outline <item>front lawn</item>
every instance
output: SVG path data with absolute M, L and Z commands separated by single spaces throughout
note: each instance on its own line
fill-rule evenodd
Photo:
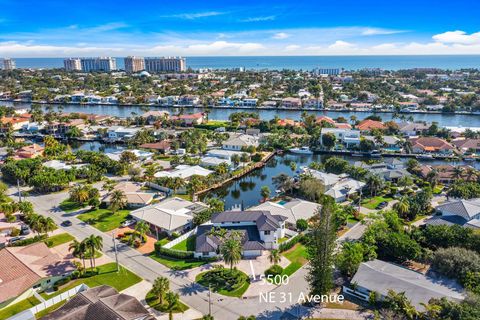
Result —
M 75 239 L 73 236 L 67 233 L 61 233 L 63 234 L 59 234 L 52 236 L 45 240 L 45 242 L 49 248 L 57 246 L 62 244 L 67 243 Z
M 172 247 L 172 249 L 184 251 L 195 251 L 195 246 L 196 236 L 191 236 L 189 237 Z
M 231 270 L 223 267 L 219 267 L 214 269 L 210 271 L 204 272 L 197 275 L 195 281 L 201 285 L 207 288 L 210 286 L 211 290 L 218 293 L 226 296 L 235 297 L 241 297 L 245 293 L 249 286 L 250 282 L 248 275 L 239 270 L 235 269 Z
M 98 265 L 99 274 L 86 278 L 81 278 L 73 280 L 61 287 L 58 291 L 53 294 L 49 295 L 45 293 L 40 294 L 46 299 L 48 299 L 61 293 L 62 293 L 83 283 L 90 287 L 90 288 L 102 285 L 107 285 L 113 287 L 118 291 L 121 291 L 143 280 L 138 276 L 124 267 L 120 266 L 119 270 L 120 271 L 116 272 L 116 263 L 111 263 L 99 266 Z
M 167 305 L 166 301 L 164 301 L 162 305 L 159 302 L 156 296 L 150 291 L 146 294 L 145 300 L 150 307 L 161 312 L 168 312 Z M 189 308 L 188 306 L 179 301 L 177 305 L 173 310 L 173 313 L 182 313 L 188 310 Z
M 290 249 L 282 253 L 282 255 L 288 259 L 291 263 L 284 269 L 283 274 L 290 276 L 303 266 L 307 261 L 307 252 L 306 248 L 303 244 L 299 243 L 298 243 Z
M 375 197 L 362 200 L 362 206 L 368 209 L 375 210 L 378 205 L 382 202 L 389 202 L 393 200 L 393 198 L 380 196 L 377 196 Z
M 82 221 L 93 226 L 99 230 L 103 232 L 110 231 L 117 228 L 121 226 L 121 223 L 125 221 L 131 210 L 118 210 L 115 214 L 111 211 L 107 209 L 95 209 L 90 211 L 83 213 L 77 216 Z
M 207 263 L 209 262 L 205 260 L 189 259 L 177 259 L 158 255 L 154 252 L 150 254 L 150 258 L 151 258 L 169 268 L 175 270 L 183 270 L 195 268 Z
M 80 205 L 79 203 L 69 200 L 71 199 L 67 199 L 63 201 L 62 201 L 59 206 L 62 210 L 68 213 L 75 211 L 76 211 L 85 207 L 86 207 L 86 203 L 85 205 Z
M 33 296 L 31 297 L 26 299 L 18 302 L 4 309 L 0 310 L 0 319 L 7 319 L 12 316 L 16 314 L 26 310 L 36 305 L 40 304 L 40 301 Z

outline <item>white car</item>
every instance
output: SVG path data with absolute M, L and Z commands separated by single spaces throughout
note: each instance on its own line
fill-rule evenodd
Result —
M 136 221 L 132 219 L 124 221 L 121 225 L 123 226 L 121 227 L 125 227 L 130 226 L 136 223 Z

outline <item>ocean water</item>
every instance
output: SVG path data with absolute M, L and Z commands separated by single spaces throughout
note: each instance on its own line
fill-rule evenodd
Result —
M 318 67 L 335 68 L 343 68 L 347 70 L 356 70 L 366 68 L 379 68 L 387 70 L 394 70 L 414 68 L 437 68 L 455 70 L 469 68 L 480 68 L 480 55 L 419 55 L 417 56 L 242 56 L 234 57 L 230 56 L 208 57 L 187 57 L 187 66 L 193 69 L 208 68 L 218 69 L 244 67 L 247 69 L 263 70 L 261 69 L 276 70 L 288 69 L 299 70 L 311 70 Z M 14 58 L 18 68 L 63 68 L 63 58 Z M 120 69 L 124 68 L 123 57 L 117 57 L 117 67 Z

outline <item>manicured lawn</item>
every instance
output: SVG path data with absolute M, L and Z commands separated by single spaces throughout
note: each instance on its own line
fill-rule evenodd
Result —
M 363 200 L 362 201 L 362 206 L 369 209 L 373 210 L 382 202 L 388 202 L 394 199 L 387 197 L 377 196 L 375 197 Z
M 110 210 L 106 209 L 97 209 L 90 211 L 86 212 L 77 216 L 79 219 L 93 226 L 102 232 L 106 232 L 117 228 L 121 226 L 121 223 L 125 221 L 131 210 L 119 210 L 114 215 Z
M 61 233 L 63 234 L 58 234 L 50 237 L 45 241 L 48 247 L 54 247 L 62 244 L 67 243 L 75 239 L 74 238 L 72 235 L 71 235 L 67 233 Z
M 34 306 L 39 304 L 40 302 L 39 300 L 32 296 L 32 297 L 28 298 L 10 306 L 4 309 L 0 310 L 0 319 L 6 319 L 18 313 L 28 309 Z
M 191 236 L 186 239 L 172 247 L 172 249 L 174 249 L 184 251 L 195 251 L 195 246 L 196 236 Z
M 183 270 L 195 268 L 207 263 L 209 261 L 199 260 L 194 259 L 188 260 L 176 259 L 168 257 L 156 255 L 154 251 L 151 255 L 150 253 L 150 258 L 151 258 L 169 268 L 175 270 Z
M 237 276 L 241 278 L 238 285 L 236 284 L 233 288 L 229 288 L 227 282 L 232 282 L 238 283 L 238 281 L 224 281 L 229 278 L 223 278 L 219 276 L 223 271 L 223 275 L 233 271 L 223 268 L 219 270 L 213 270 L 201 273 L 197 275 L 195 281 L 201 285 L 208 288 L 210 284 L 212 291 L 213 291 L 226 296 L 235 297 L 241 297 L 245 293 L 248 288 L 250 284 L 250 279 L 246 274 L 239 270 L 234 269 L 233 272 L 235 272 Z M 215 280 L 211 281 L 207 280 L 207 276 L 213 273 L 212 278 Z
M 168 312 L 167 308 L 167 304 L 165 301 L 161 306 L 156 296 L 150 291 L 146 294 L 145 300 L 148 305 L 156 310 L 163 312 Z M 173 309 L 173 313 L 182 313 L 189 309 L 189 307 L 181 302 L 180 300 L 179 302 L 176 307 L 176 308 Z
M 288 240 L 290 238 L 286 237 L 284 237 L 279 239 L 278 240 L 279 245 L 280 244 Z
M 295 246 L 288 250 L 282 253 L 282 255 L 288 259 L 291 263 L 284 269 L 283 274 L 289 275 L 290 276 L 291 275 L 303 266 L 307 261 L 307 254 L 306 247 L 300 243 L 297 243 Z
M 178 197 L 188 201 L 191 201 L 192 199 L 191 195 L 189 194 L 174 194 L 174 197 Z
M 160 240 L 159 241 L 162 246 L 170 242 L 171 241 L 167 238 L 164 238 Z
M 125 268 L 121 266 L 118 272 L 116 272 L 116 263 L 111 263 L 103 265 L 97 267 L 99 270 L 99 274 L 91 277 L 86 278 L 82 278 L 74 280 L 61 287 L 58 291 L 53 294 L 48 295 L 44 293 L 40 294 L 46 299 L 48 299 L 61 293 L 62 293 L 83 283 L 90 287 L 94 287 L 102 285 L 107 285 L 113 287 L 119 291 L 121 291 L 143 280 L 138 276 L 132 272 Z
M 72 201 L 69 200 L 71 199 L 67 199 L 63 201 L 62 201 L 59 206 L 62 210 L 68 213 L 71 212 L 76 211 L 85 207 L 86 207 L 86 205 L 84 206 L 81 205 L 76 202 Z

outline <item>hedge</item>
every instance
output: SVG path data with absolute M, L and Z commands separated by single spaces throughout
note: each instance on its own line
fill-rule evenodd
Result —
M 155 244 L 155 252 L 157 255 L 161 255 L 172 258 L 179 259 L 193 259 L 194 257 L 194 252 L 190 251 L 184 251 L 166 248 L 162 247 L 160 242 L 158 240 Z
M 38 235 L 31 238 L 29 238 L 22 240 L 17 241 L 10 245 L 15 247 L 20 246 L 24 246 L 32 244 L 47 239 L 47 235 L 45 234 L 41 235 Z
M 290 249 L 296 244 L 299 242 L 304 243 L 307 241 L 306 236 L 302 234 L 299 234 L 290 240 L 286 242 L 281 243 L 278 249 L 281 253 Z

